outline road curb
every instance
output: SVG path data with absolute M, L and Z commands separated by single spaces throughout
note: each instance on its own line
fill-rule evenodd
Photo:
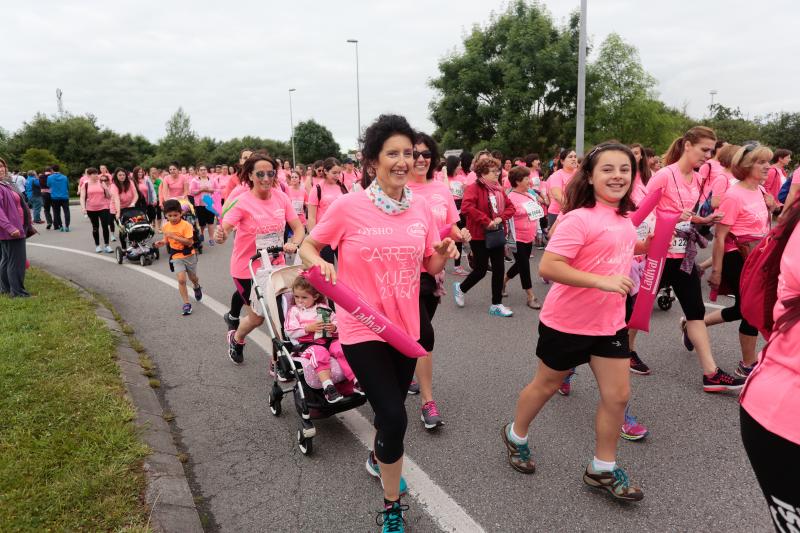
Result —
M 109 308 L 81 286 L 72 281 L 48 272 L 48 274 L 74 287 L 81 295 L 95 304 L 96 316 L 105 323 L 117 340 L 117 355 L 116 360 L 126 392 L 126 396 L 136 411 L 136 425 L 141 438 L 150 448 L 151 452 L 143 461 L 147 482 L 145 501 L 150 511 L 149 525 L 154 531 L 168 533 L 199 533 L 204 531 L 174 439 L 174 435 L 164 417 L 164 410 L 139 361 L 139 354 L 131 346 L 127 336 Z

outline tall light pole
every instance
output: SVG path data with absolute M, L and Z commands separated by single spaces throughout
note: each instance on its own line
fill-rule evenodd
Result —
M 578 79 L 577 111 L 576 134 L 576 144 L 575 148 L 576 152 L 579 157 L 583 155 L 585 119 L 585 73 L 586 51 L 587 0 L 581 0 L 580 28 L 579 37 Z
M 360 104 L 360 87 L 359 70 L 358 47 L 358 39 L 349 39 L 345 42 L 355 44 L 356 68 L 357 94 L 357 113 L 358 119 L 357 142 L 361 135 L 361 127 Z
M 715 95 L 719 94 L 718 93 L 717 89 L 713 89 L 709 91 L 709 93 L 711 98 L 711 102 L 709 108 L 709 117 L 713 116 L 714 104 Z
M 288 90 L 289 94 L 290 114 L 291 134 L 292 156 L 292 163 L 293 167 L 297 165 L 297 162 L 295 153 L 294 130 L 293 120 L 292 99 L 292 92 L 296 91 L 295 87 Z

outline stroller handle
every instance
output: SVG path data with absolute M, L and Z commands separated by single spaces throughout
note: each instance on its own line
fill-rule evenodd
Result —
M 283 247 L 270 247 L 263 251 L 270 255 L 275 255 L 283 252 Z M 257 249 L 256 252 L 250 259 L 251 262 L 255 261 L 261 258 L 262 250 Z

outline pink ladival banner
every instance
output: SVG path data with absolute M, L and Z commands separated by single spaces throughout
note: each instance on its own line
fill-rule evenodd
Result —
M 335 285 L 325 279 L 320 272 L 319 267 L 314 266 L 302 274 L 318 291 L 335 302 L 336 306 L 348 312 L 366 327 L 379 336 L 390 345 L 408 357 L 415 358 L 427 356 L 426 350 L 406 333 L 395 325 L 384 315 L 377 310 L 361 296 L 338 280 Z
M 649 250 L 646 256 L 641 278 L 639 291 L 631 319 L 628 324 L 628 328 L 649 332 L 649 324 L 654 301 L 659 291 L 659 284 L 666 260 L 667 251 L 673 236 L 674 229 L 680 217 L 680 213 L 657 213 L 655 233 L 650 243 Z

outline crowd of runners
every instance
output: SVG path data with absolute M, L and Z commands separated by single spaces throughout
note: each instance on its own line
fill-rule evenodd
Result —
M 648 431 L 631 413 L 629 376 L 651 374 L 645 359 L 635 349 L 636 331 L 627 327 L 660 215 L 677 215 L 660 280 L 676 297 L 684 314 L 674 331 L 698 358 L 698 384 L 707 393 L 741 390 L 741 435 L 779 531 L 798 522 L 800 499 L 790 480 L 800 471 L 800 328 L 796 327 L 800 289 L 800 232 L 791 233 L 800 215 L 800 170 L 788 174 L 792 153 L 753 142 L 737 145 L 727 144 L 706 127 L 692 127 L 661 156 L 639 144 L 601 143 L 582 157 L 566 148 L 550 159 L 534 154 L 508 156 L 489 150 L 443 157 L 433 137 L 414 130 L 402 116 L 382 115 L 366 129 L 355 160 L 330 157 L 303 165 L 277 159 L 262 150 L 243 150 L 234 165 L 198 163 L 188 167 L 109 169 L 103 165 L 87 169 L 78 184 L 81 211 L 90 219 L 95 252 L 109 253 L 124 210 L 139 209 L 159 236 L 152 246 L 166 247 L 181 288 L 182 314 L 191 314 L 186 281 L 192 281 L 195 299 L 201 299 L 197 250 L 233 240 L 229 269 L 233 291 L 226 316 L 228 356 L 237 365 L 244 360 L 246 337 L 265 320 L 252 303 L 253 282 L 247 265 L 257 250 L 282 248 L 287 256 L 298 254 L 306 267 L 317 266 L 325 277 L 350 287 L 428 351 L 426 358 L 407 358 L 377 333 L 345 312 L 332 313 L 315 289 L 299 279 L 293 287 L 296 310 L 285 319 L 288 336 L 309 345 L 303 356 L 311 360 L 328 403 L 342 400 L 331 378 L 331 360 L 336 360 L 355 394 L 365 395 L 375 413 L 375 439 L 366 468 L 383 483 L 384 499 L 379 518 L 384 531 L 403 531 L 406 483 L 402 476 L 407 394 L 421 395 L 420 420 L 432 432 L 444 425 L 434 394 L 435 312 L 448 291 L 458 308 L 476 304 L 470 290 L 489 274 L 492 294 L 487 314 L 498 319 L 529 312 L 531 328 L 538 326 L 536 371 L 501 430 L 502 446 L 514 471 L 532 475 L 536 469 L 527 428 L 556 391 L 569 396 L 574 369 L 588 362 L 599 387 L 594 452 L 583 474 L 584 482 L 621 500 L 640 501 L 644 494 L 615 459 L 619 439 L 640 440 Z M 25 221 L 61 231 L 70 231 L 70 209 L 65 197 L 66 178 L 55 168 L 21 177 L 1 162 L 0 292 L 12 292 L 20 253 L 10 243 L 25 234 Z M 757 354 L 757 328 L 742 317 L 740 283 L 747 255 L 776 227 L 783 230 L 781 254 L 773 257 L 777 283 L 776 328 L 767 349 Z M 742 359 L 731 373 L 719 368 L 707 328 L 737 321 Z M 707 314 L 701 287 L 705 276 L 713 294 L 733 295 L 733 305 Z M 650 193 L 662 192 L 653 212 L 636 228 L 629 216 Z M 528 306 L 512 310 L 503 303 L 517 279 Z M 533 283 L 551 284 L 544 302 L 534 295 Z M 712 248 L 708 260 L 697 263 L 698 247 Z M 536 265 L 533 249 L 544 250 Z

